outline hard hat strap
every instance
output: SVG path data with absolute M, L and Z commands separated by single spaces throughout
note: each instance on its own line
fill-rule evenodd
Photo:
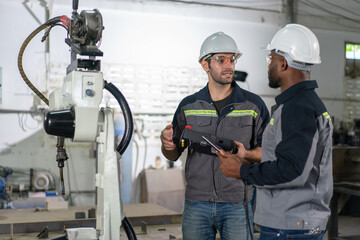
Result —
M 274 50 L 275 53 L 282 56 L 286 59 L 288 66 L 289 66 L 296 69 L 303 71 L 309 71 L 309 73 L 312 69 L 313 64 L 311 64 L 295 61 L 292 58 L 288 53 L 283 52 L 279 50 Z

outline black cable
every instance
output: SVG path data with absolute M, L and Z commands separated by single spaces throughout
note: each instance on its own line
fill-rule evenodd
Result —
M 64 28 L 67 32 L 68 35 L 69 33 L 69 29 L 65 26 L 62 24 L 56 23 L 58 24 L 53 24 L 52 27 L 56 26 L 60 26 Z
M 124 96 L 123 95 L 116 86 L 111 83 L 104 81 L 104 88 L 107 90 L 115 97 L 119 104 L 122 110 L 124 117 L 125 127 L 124 134 L 121 141 L 116 149 L 120 154 L 121 155 L 123 154 L 129 144 L 132 137 L 133 131 L 133 125 L 134 127 L 131 111 L 127 102 Z M 125 217 L 124 217 L 122 221 L 122 224 L 125 231 L 129 240 L 135 240 L 137 239 L 135 233 L 131 224 L 129 220 Z
M 247 185 L 244 180 L 243 182 L 245 187 L 244 186 L 245 190 L 244 194 L 245 200 L 245 206 L 246 216 L 247 224 L 249 229 L 249 233 L 251 238 L 251 240 L 255 240 L 253 239 L 253 235 L 251 225 L 249 214 L 249 209 L 248 209 L 249 207 L 247 197 Z
M 72 193 L 70 181 L 70 172 L 69 161 L 67 165 L 66 164 L 66 169 L 68 173 L 67 175 L 68 187 L 69 190 L 67 191 L 69 192 L 67 197 L 65 197 L 65 200 L 69 201 L 70 206 L 72 206 Z M 67 146 L 68 153 L 69 157 L 69 159 L 72 159 L 71 152 L 69 146 Z
M 120 106 L 124 116 L 125 124 L 124 134 L 116 150 L 122 155 L 128 146 L 132 137 L 133 131 L 133 123 L 132 114 L 130 110 L 129 106 L 124 96 L 123 95 L 116 86 L 111 83 L 109 83 L 106 81 L 103 82 L 105 83 L 104 88 L 107 90 L 115 97 Z
M 129 220 L 125 217 L 124 218 L 122 221 L 123 227 L 126 233 L 129 240 L 136 240 L 137 238 L 135 233 Z

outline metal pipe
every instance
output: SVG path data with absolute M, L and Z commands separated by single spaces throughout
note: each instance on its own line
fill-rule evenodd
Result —
M 6 114 L 15 114 L 22 113 L 35 114 L 40 115 L 45 113 L 45 109 L 29 110 L 22 110 L 6 109 L 0 109 L 0 115 L 1 113 Z
M 296 17 L 294 11 L 294 1 L 292 0 L 287 0 L 286 3 L 286 24 L 295 23 L 296 23 Z

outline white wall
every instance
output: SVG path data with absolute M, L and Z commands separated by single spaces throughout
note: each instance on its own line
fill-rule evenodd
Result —
M 10 1 L 0 1 L 0 28 L 3 33 L 0 49 L 1 49 L 0 66 L 2 69 L 3 78 L 2 89 L 2 102 L 0 109 L 6 109 L 29 110 L 33 103 L 33 97 L 32 92 L 27 86 L 22 79 L 17 68 L 17 59 L 19 50 L 21 45 L 25 39 L 37 26 L 35 20 L 32 19 L 20 2 Z M 33 120 L 30 116 L 11 114 L 0 114 L 0 130 L 1 134 L 0 147 L 0 151 L 4 149 L 9 145 L 30 135 L 42 125 Z M 44 76 L 44 48 L 42 43 L 34 41 L 29 46 L 25 54 L 27 63 L 25 70 L 34 83 L 40 83 Z M 38 7 L 33 7 L 34 13 L 40 15 L 44 12 L 42 8 Z M 24 128 L 19 127 L 19 122 L 23 122 Z M 44 17 L 39 19 L 44 21 Z M 23 16 L 22 20 L 19 16 Z
M 222 31 L 234 38 L 243 54 L 236 67 L 239 70 L 248 72 L 249 89 L 260 94 L 278 93 L 278 91 L 273 91 L 267 87 L 267 73 L 265 57 L 266 52 L 261 48 L 266 46 L 275 32 L 279 29 L 279 17 L 271 16 L 269 22 L 248 22 L 242 11 L 235 9 L 221 9 L 215 11 L 213 7 L 203 7 L 184 4 L 164 4 L 160 6 L 155 6 L 151 3 L 135 3 L 119 2 L 110 6 L 119 10 L 106 9 L 106 5 L 99 8 L 102 14 L 105 28 L 101 48 L 104 53 L 103 64 L 109 63 L 132 64 L 140 66 L 160 66 L 165 67 L 169 66 L 199 68 L 198 58 L 201 44 L 206 37 L 215 32 Z M 63 31 L 59 31 L 52 35 L 51 47 L 57 45 L 56 49 L 52 48 L 51 61 L 69 61 L 68 52 L 62 50 L 59 54 L 60 47 L 63 43 Z M 54 16 L 69 12 L 69 5 L 55 7 L 53 11 Z M 90 8 L 97 8 L 100 3 L 94 3 Z M 158 13 L 150 12 L 152 6 Z M 123 10 L 124 8 L 130 9 L 129 4 L 132 10 Z M 190 11 L 195 15 L 188 15 Z
M 105 79 L 109 74 L 106 70 L 110 64 L 166 68 L 170 67 L 200 69 L 197 59 L 202 41 L 211 34 L 217 31 L 222 31 L 234 38 L 243 54 L 235 69 L 248 72 L 247 83 L 240 84 L 243 88 L 248 89 L 262 96 L 269 108 L 275 103 L 273 98 L 279 91 L 268 88 L 267 69 L 265 58 L 266 52 L 260 48 L 266 46 L 274 34 L 283 24 L 284 16 L 280 14 L 236 9 L 183 4 L 153 2 L 101 1 L 80 1 L 79 10 L 98 8 L 102 14 L 105 28 L 100 49 L 105 53 L 102 62 Z M 3 98 L 0 110 L 8 109 L 29 110 L 33 104 L 33 95 L 22 79 L 17 69 L 17 54 L 25 38 L 39 25 L 30 15 L 19 1 L 1 0 L 0 5 L 0 28 L 4 34 L 2 38 L 0 64 L 3 74 Z M 335 99 L 343 99 L 344 40 L 358 42 L 360 34 L 314 29 L 319 39 L 321 48 L 322 64 L 316 67 L 312 73 L 312 78 L 318 80 L 319 86 L 318 92 L 320 96 L 326 98 L 325 102 L 331 115 L 338 119 L 342 117 L 343 102 Z M 64 43 L 65 30 L 56 26 L 51 33 L 50 51 L 51 77 L 47 83 L 45 76 L 44 44 L 39 41 L 42 35 L 38 35 L 27 47 L 24 58 L 25 71 L 31 81 L 47 94 L 48 87 L 60 86 L 70 60 L 69 47 Z M 34 120 L 28 115 L 24 125 L 24 115 L 10 114 L 0 114 L 0 151 L 25 138 L 42 128 L 42 123 Z M 165 165 L 165 160 L 160 151 L 159 138 L 151 137 L 145 166 L 154 165 L 155 156 L 161 156 Z M 60 15 L 71 16 L 71 0 L 55 1 L 50 18 Z M 40 20 L 44 21 L 44 10 L 37 1 L 32 1 L 28 4 Z M 89 155 L 79 154 L 74 166 L 74 170 L 92 159 Z M 54 156 L 40 154 L 35 157 L 40 165 L 54 166 L 47 159 Z M 94 177 L 90 171 L 77 176 L 76 181 L 85 183 Z M 3 154 L 0 158 L 0 162 L 11 165 L 13 161 L 8 161 L 8 156 Z M 143 159 L 144 144 L 140 142 L 140 159 Z M 153 135 L 158 136 L 158 128 Z M 27 156 L 24 152 L 19 157 Z M 168 113 L 172 113 L 174 109 L 170 109 Z M 141 160 L 137 165 L 142 166 Z M 169 116 L 164 124 L 170 120 Z

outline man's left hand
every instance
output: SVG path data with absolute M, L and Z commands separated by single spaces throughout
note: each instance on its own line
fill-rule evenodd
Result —
M 240 173 L 240 169 L 243 163 L 241 161 L 237 156 L 236 154 L 232 154 L 223 150 L 219 150 L 221 151 L 217 151 L 216 153 L 220 160 L 220 169 L 223 173 L 225 176 L 230 177 L 237 178 L 241 178 Z

